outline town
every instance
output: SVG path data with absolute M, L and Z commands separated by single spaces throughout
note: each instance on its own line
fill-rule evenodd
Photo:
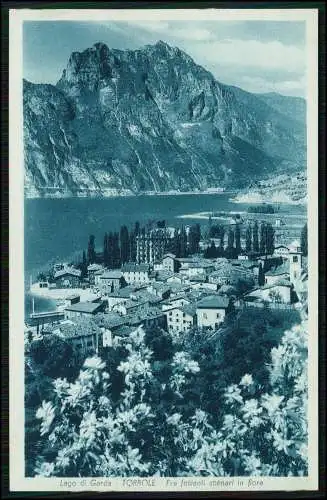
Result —
M 31 294 L 58 299 L 56 311 L 38 312 L 34 310 L 26 322 L 25 339 L 27 350 L 33 341 L 52 334 L 61 337 L 83 353 L 96 352 L 123 341 L 136 327 L 159 328 L 169 333 L 175 343 L 184 334 L 193 328 L 197 328 L 204 332 L 217 330 L 231 313 L 248 307 L 257 308 L 301 309 L 305 314 L 307 301 L 307 245 L 306 226 L 302 229 L 301 242 L 295 239 L 286 244 L 275 245 L 275 230 L 272 224 L 252 220 L 246 226 L 238 215 L 228 227 L 211 223 L 204 239 L 199 224 L 179 228 L 167 227 L 165 221 L 158 221 L 142 229 L 137 222 L 132 232 L 124 225 L 119 233 L 105 234 L 103 252 L 96 253 L 94 236 L 90 235 L 87 253 L 83 253 L 82 262 L 76 265 L 65 263 L 55 264 L 48 276 L 42 273 L 36 283 L 31 284 Z M 96 321 L 98 328 L 86 328 Z M 279 227 L 281 222 L 277 218 L 275 226 Z

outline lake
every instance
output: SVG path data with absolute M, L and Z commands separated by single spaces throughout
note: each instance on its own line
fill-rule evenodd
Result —
M 191 224 L 195 222 L 206 225 L 206 221 L 195 218 L 180 219 L 181 215 L 210 211 L 239 212 L 246 211 L 249 205 L 230 201 L 230 194 L 187 194 L 183 195 L 160 195 L 105 198 L 25 199 L 25 240 L 24 244 L 25 254 L 25 283 L 29 283 L 30 275 L 35 280 L 37 273 L 41 270 L 47 269 L 50 263 L 65 260 L 73 260 L 81 257 L 83 250 L 87 248 L 89 234 L 94 234 L 97 247 L 102 248 L 103 237 L 105 232 L 118 231 L 123 223 L 129 228 L 133 227 L 136 221 L 144 224 L 151 220 L 165 220 L 167 225 L 179 226 L 183 224 Z M 302 205 L 280 205 L 280 212 L 298 215 L 301 222 L 306 211 L 306 207 Z M 27 298 L 27 308 L 30 309 L 30 298 Z M 43 308 L 47 306 L 47 302 L 42 302 Z

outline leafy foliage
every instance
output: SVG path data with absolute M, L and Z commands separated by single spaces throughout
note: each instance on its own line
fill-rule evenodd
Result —
M 263 386 L 259 371 L 258 378 L 246 370 L 246 363 L 239 367 L 239 374 L 233 373 L 237 381 L 227 383 L 228 375 L 221 385 L 220 418 L 217 409 L 204 408 L 207 395 L 201 394 L 204 380 L 210 381 L 209 374 L 215 359 L 217 372 L 224 365 L 238 365 L 242 354 L 241 343 L 249 336 L 247 348 L 254 342 L 253 334 L 261 335 L 262 343 L 269 342 L 270 333 L 266 325 L 278 330 L 288 322 L 275 315 L 269 317 L 269 310 L 246 337 L 246 322 L 253 324 L 253 317 L 234 318 L 234 328 L 239 332 L 238 355 L 232 344 L 232 321 L 220 336 L 200 338 L 201 333 L 196 330 L 191 331 L 188 347 L 180 345 L 175 352 L 166 352 L 166 360 L 156 361 L 146 341 L 154 343 L 154 339 L 139 328 L 126 339 L 124 354 L 116 369 L 122 376 L 121 392 L 116 402 L 112 396 L 111 375 L 106 368 L 106 362 L 96 356 L 86 359 L 77 379 L 71 383 L 64 378 L 53 380 L 53 397 L 43 399 L 35 415 L 40 422 L 40 445 L 34 473 L 43 476 L 143 476 L 156 474 L 165 476 L 196 475 L 271 475 L 282 476 L 307 474 L 307 327 L 305 323 L 287 330 L 266 359 L 254 347 L 249 355 L 254 357 L 256 363 L 268 362 L 268 377 Z M 203 373 L 209 360 L 208 373 Z

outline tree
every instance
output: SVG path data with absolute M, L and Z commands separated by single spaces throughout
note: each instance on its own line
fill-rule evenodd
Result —
M 263 286 L 265 283 L 265 276 L 263 268 L 261 261 L 259 265 L 258 276 L 258 282 L 259 286 Z
M 246 229 L 246 243 L 245 241 L 246 247 L 246 252 L 247 254 L 251 253 L 252 249 L 252 229 L 250 225 L 251 224 L 249 224 Z
M 186 257 L 187 255 L 187 234 L 184 226 L 182 226 L 180 230 L 180 257 Z
M 222 226 L 219 224 L 215 224 L 210 227 L 209 233 L 209 237 L 212 238 L 219 238 L 221 234 Z
M 114 249 L 113 247 L 114 243 L 114 239 L 113 234 L 111 231 L 107 236 L 106 252 L 107 258 L 107 264 L 106 262 L 107 267 L 112 268 L 113 268 L 114 264 Z
M 119 268 L 121 264 L 120 254 L 119 239 L 119 235 L 116 231 L 112 236 L 112 266 L 115 270 L 115 268 Z
M 130 257 L 130 246 L 128 229 L 125 225 L 121 227 L 120 232 L 120 260 L 122 264 L 123 264 L 129 261 Z
M 175 257 L 186 257 L 187 255 L 187 235 L 184 226 L 183 226 L 179 229 L 175 229 L 173 239 L 172 239 L 170 247 L 172 252 L 177 256 Z
M 108 267 L 109 265 L 109 261 L 108 244 L 108 236 L 107 231 L 104 236 L 103 247 L 103 262 L 105 267 Z
M 145 329 L 145 341 L 146 345 L 150 348 L 153 353 L 153 360 L 165 361 L 171 358 L 174 351 L 172 339 L 171 335 L 167 333 L 167 332 L 160 328 L 155 328 L 151 327 Z
M 266 226 L 266 251 L 267 255 L 272 255 L 274 252 L 275 247 L 274 246 L 274 242 L 275 232 L 272 225 L 269 222 Z
M 58 376 L 69 377 L 71 371 L 74 367 L 74 359 L 75 353 L 72 345 L 56 335 L 52 334 L 43 336 L 44 337 L 31 343 L 29 355 L 33 364 L 38 366 L 43 375 L 49 377 L 56 377 Z
M 194 254 L 199 252 L 200 248 L 199 249 L 199 244 L 201 237 L 201 231 L 200 226 L 199 224 L 195 224 L 190 227 L 189 236 L 189 250 L 190 254 Z
M 45 273 L 41 272 L 39 274 L 38 272 L 37 278 L 36 278 L 38 282 L 47 281 L 47 278 Z
M 301 249 L 303 256 L 307 256 L 308 254 L 308 231 L 307 224 L 306 222 L 301 231 Z
M 241 224 L 237 223 L 235 229 L 235 247 L 237 255 L 239 255 L 241 251 L 241 236 L 240 225 Z
M 260 226 L 260 244 L 259 246 L 261 256 L 266 254 L 266 241 L 267 227 L 265 222 L 262 222 Z
M 255 221 L 253 227 L 252 232 L 253 230 L 253 240 L 252 238 L 253 244 L 253 252 L 258 253 L 259 253 L 259 236 L 258 231 L 259 231 L 258 227 L 258 223 L 259 222 Z
M 228 234 L 228 240 L 227 247 L 229 250 L 233 248 L 234 246 L 235 235 L 233 227 L 229 227 Z
M 86 253 L 87 252 L 83 251 L 81 267 L 81 278 L 84 279 L 87 277 L 87 260 Z
M 138 235 L 139 237 L 140 231 L 140 223 L 137 221 L 135 224 L 134 228 L 135 229 L 131 230 L 130 237 L 130 258 L 132 262 L 136 262 L 137 254 L 137 245 L 136 243 Z
M 94 235 L 90 235 L 88 245 L 88 252 L 87 256 L 88 260 L 88 264 L 91 264 L 95 262 L 96 261 L 95 244 L 95 237 Z
M 220 235 L 220 241 L 219 245 L 221 254 L 223 254 L 224 246 L 225 230 L 224 226 L 221 226 Z
M 209 247 L 207 247 L 204 253 L 204 257 L 210 259 L 217 257 L 217 249 L 214 242 L 215 241 L 211 241 L 211 243 Z

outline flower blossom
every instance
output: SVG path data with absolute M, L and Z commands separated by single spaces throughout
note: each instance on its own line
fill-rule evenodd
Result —
M 94 356 L 90 358 L 88 358 L 86 359 L 83 366 L 88 369 L 95 370 L 101 370 L 105 368 L 105 362 L 103 362 L 98 356 Z
M 43 462 L 35 468 L 36 476 L 37 477 L 49 477 L 53 474 L 54 470 L 54 466 L 55 467 L 53 463 L 45 462 Z
M 53 407 L 51 402 L 47 402 L 43 401 L 42 403 L 42 407 L 39 408 L 36 413 L 36 418 L 38 419 L 42 419 L 41 428 L 41 436 L 47 433 L 48 432 L 53 421 L 55 416 L 55 412 L 54 407 Z
M 240 382 L 240 385 L 245 387 L 250 386 L 253 384 L 253 379 L 251 374 L 245 374 L 242 378 Z

